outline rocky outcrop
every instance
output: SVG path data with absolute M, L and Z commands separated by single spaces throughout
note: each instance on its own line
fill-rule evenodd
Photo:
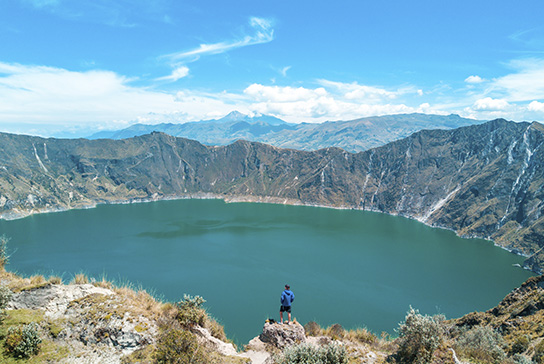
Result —
M 463 236 L 488 238 L 507 249 L 527 256 L 526 267 L 540 272 L 544 265 L 544 127 L 537 123 L 515 123 L 499 119 L 487 123 L 451 130 L 424 130 L 406 138 L 369 151 L 353 154 L 338 148 L 329 148 L 311 152 L 282 149 L 258 143 L 238 141 L 228 146 L 208 147 L 194 141 L 156 133 L 125 140 L 61 140 L 4 134 L 0 134 L 0 210 L 4 218 L 22 216 L 29 213 L 94 205 L 100 203 L 187 197 L 211 196 L 225 199 L 313 205 L 378 211 L 417 219 L 429 225 L 451 229 Z
M 199 326 L 195 326 L 193 330 L 198 334 L 198 336 L 204 344 L 207 347 L 223 355 L 230 356 L 237 356 L 238 354 L 233 344 L 231 343 L 227 343 L 219 339 L 212 336 L 208 329 Z
M 291 324 L 271 323 L 265 323 L 263 330 L 259 338 L 263 343 L 270 344 L 277 348 L 281 349 L 294 344 L 302 343 L 306 341 L 305 331 L 302 325 L 296 322 Z
M 108 289 L 97 287 L 91 284 L 71 285 L 57 285 L 48 284 L 32 289 L 28 289 L 14 294 L 8 306 L 8 309 L 40 309 L 44 311 L 46 317 L 58 318 L 64 315 L 68 307 L 71 302 L 93 294 L 110 295 L 115 295 L 114 292 Z
M 91 284 L 69 285 L 57 285 L 47 284 L 37 288 L 24 290 L 14 294 L 7 308 L 13 310 L 17 309 L 40 310 L 44 312 L 44 317 L 53 325 L 59 327 L 59 332 L 55 333 L 57 340 L 72 342 L 76 346 L 82 344 L 86 347 L 101 346 L 107 357 L 120 357 L 125 354 L 132 352 L 154 342 L 157 331 L 156 323 L 125 303 L 125 299 L 109 289 L 98 287 Z M 67 321 L 70 325 L 64 325 Z

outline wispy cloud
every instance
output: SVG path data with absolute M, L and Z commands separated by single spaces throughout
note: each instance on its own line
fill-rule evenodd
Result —
M 291 66 L 285 66 L 287 67 L 283 67 L 280 71 L 280 72 L 284 78 L 285 77 L 287 76 L 287 72 L 291 69 Z
M 249 20 L 249 24 L 253 31 L 253 34 L 244 36 L 237 39 L 207 44 L 201 44 L 197 47 L 193 49 L 169 54 L 161 57 L 174 61 L 179 61 L 194 60 L 205 55 L 211 55 L 224 53 L 235 49 L 252 45 L 267 43 L 274 39 L 274 31 L 272 21 L 268 19 L 255 17 L 251 17 Z
M 544 99 L 544 59 L 536 58 L 528 58 L 510 61 L 508 65 L 514 72 L 504 76 L 494 79 L 486 92 L 502 94 L 510 101 L 528 101 L 536 99 Z
M 542 52 L 542 48 L 544 45 L 544 26 L 527 29 L 523 29 L 516 32 L 510 35 L 508 38 L 528 49 L 528 52 L 533 52 L 536 50 Z
M 391 90 L 380 87 L 365 85 L 361 85 L 356 82 L 349 83 L 332 81 L 321 79 L 317 82 L 323 86 L 335 91 L 343 97 L 348 100 L 358 101 L 368 103 L 378 103 L 395 99 L 402 95 L 409 94 L 415 94 L 422 95 L 422 91 L 412 86 L 406 86 Z
M 156 80 L 161 81 L 170 81 L 174 82 L 189 75 L 189 68 L 186 66 L 182 66 L 175 68 L 170 75 L 162 77 L 157 78 Z

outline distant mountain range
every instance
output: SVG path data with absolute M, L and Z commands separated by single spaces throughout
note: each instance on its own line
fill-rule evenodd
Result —
M 327 148 L 312 152 L 279 148 L 256 142 L 241 141 L 225 146 L 206 146 L 198 142 L 157 132 L 123 140 L 49 139 L 0 133 L 0 210 L 3 217 L 15 217 L 34 212 L 90 206 L 101 203 L 188 197 L 213 196 L 232 201 L 259 201 L 363 209 L 410 217 L 430 225 L 451 229 L 463 236 L 475 236 L 493 239 L 499 245 L 527 256 L 526 267 L 542 272 L 544 265 L 544 126 L 538 123 L 516 123 L 498 119 L 487 123 L 449 130 L 423 130 L 403 139 L 363 152 L 353 154 L 339 148 Z
M 222 118 L 181 124 L 174 124 L 170 123 L 153 125 L 137 124 L 121 130 L 100 132 L 92 135 L 89 139 L 107 138 L 112 139 L 123 139 L 155 132 L 161 132 L 174 136 L 192 139 L 207 145 L 226 145 L 240 139 L 265 143 L 279 147 L 303 150 L 316 150 L 329 147 L 339 147 L 351 152 L 357 152 L 377 147 L 408 136 L 415 132 L 425 129 L 451 129 L 481 123 L 482 121 L 464 118 L 456 115 L 403 114 L 364 118 L 348 121 L 339 121 L 313 124 L 304 123 L 300 124 L 288 123 L 272 116 L 261 115 L 251 117 L 235 111 Z

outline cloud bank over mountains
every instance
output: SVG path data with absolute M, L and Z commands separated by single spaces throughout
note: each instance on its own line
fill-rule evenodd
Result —
M 329 120 L 346 120 L 365 116 L 417 112 L 443 114 L 456 113 L 462 116 L 483 119 L 502 117 L 515 120 L 544 120 L 544 60 L 532 59 L 512 62 L 514 72 L 488 81 L 478 76 L 469 76 L 469 88 L 456 90 L 452 94 L 459 95 L 456 99 L 433 93 L 433 90 L 423 90 L 414 85 L 402 85 L 395 89 L 326 80 L 315 80 L 314 86 L 288 86 L 254 83 L 237 92 L 228 91 L 212 92 L 188 89 L 166 92 L 154 87 L 137 86 L 134 79 L 106 70 L 74 71 L 46 66 L 0 63 L 0 119 L 5 123 L 22 123 L 29 122 L 60 125 L 73 124 L 93 125 L 98 129 L 118 128 L 137 122 L 149 122 L 154 123 L 171 121 L 174 114 L 178 123 L 222 116 L 235 109 L 248 114 L 256 113 L 273 115 L 290 122 L 321 122 Z M 188 69 L 176 69 L 170 78 L 186 76 Z

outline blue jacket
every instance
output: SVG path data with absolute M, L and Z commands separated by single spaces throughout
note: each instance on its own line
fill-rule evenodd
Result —
M 293 292 L 289 290 L 286 289 L 282 292 L 281 297 L 281 305 L 284 306 L 291 306 L 291 304 L 294 300 L 295 297 Z

